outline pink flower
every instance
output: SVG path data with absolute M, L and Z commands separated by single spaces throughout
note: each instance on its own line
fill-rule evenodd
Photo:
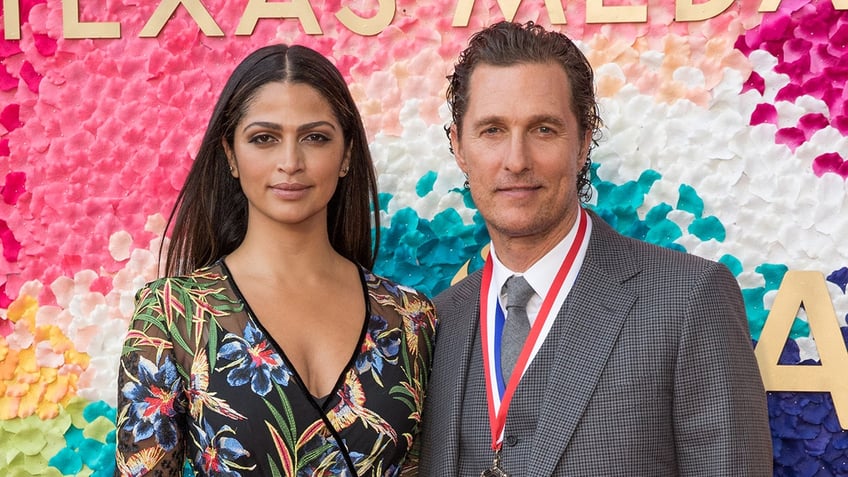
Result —
M 777 111 L 773 104 L 766 103 L 762 103 L 757 105 L 751 116 L 751 125 L 756 125 L 766 123 L 777 124 Z
M 812 135 L 811 129 L 820 130 L 828 124 L 846 134 L 846 117 L 844 92 L 848 86 L 848 50 L 844 47 L 848 39 L 848 17 L 841 11 L 835 11 L 832 2 L 807 3 L 800 0 L 782 2 L 779 11 L 765 16 L 761 25 L 749 31 L 739 39 L 736 46 L 742 53 L 749 55 L 756 50 L 768 51 L 777 61 L 773 71 L 789 76 L 789 82 L 776 93 L 775 101 L 795 102 L 804 95 L 823 100 L 829 109 L 829 117 L 821 115 L 816 118 L 814 124 L 810 124 L 810 118 L 802 119 L 796 127 L 777 130 L 776 142 L 787 145 L 793 150 L 809 140 Z M 832 156 L 820 157 L 816 159 L 817 171 L 822 170 L 823 164 L 833 164 Z M 761 122 L 761 112 L 759 106 L 750 120 L 753 125 Z M 749 80 L 755 88 L 762 79 L 753 78 Z
M 813 165 L 813 169 L 816 175 L 820 176 L 830 172 L 838 174 L 844 179 L 848 179 L 848 162 L 839 153 L 825 153 L 815 158 Z

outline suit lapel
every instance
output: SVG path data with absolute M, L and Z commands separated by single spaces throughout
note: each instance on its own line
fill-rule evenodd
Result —
M 557 326 L 563 327 L 560 341 L 556 348 L 556 355 L 542 403 L 528 467 L 534 475 L 552 475 L 557 464 L 560 460 L 590 399 L 628 313 L 636 298 L 621 283 L 638 272 L 625 251 L 630 247 L 598 217 L 593 214 L 593 230 L 586 256 L 577 279 L 557 317 Z

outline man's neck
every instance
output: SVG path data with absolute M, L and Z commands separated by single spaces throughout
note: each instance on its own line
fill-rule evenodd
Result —
M 549 243 L 529 244 L 523 241 L 513 239 L 501 242 L 497 241 L 493 238 L 493 244 L 497 254 L 498 259 L 510 270 L 517 273 L 523 273 L 547 254 L 563 238 L 559 236 L 559 239 Z
M 555 234 L 549 234 L 543 237 L 497 237 L 493 235 L 492 242 L 498 258 L 504 266 L 516 273 L 523 273 L 544 257 L 565 238 L 570 230 L 569 227 Z
M 516 273 L 522 273 L 526 271 L 548 254 L 552 250 L 570 233 L 577 223 L 580 212 L 579 207 L 573 215 L 569 214 L 555 227 L 543 232 L 519 236 L 507 234 L 489 227 L 489 232 L 496 255 L 500 262 L 510 270 Z

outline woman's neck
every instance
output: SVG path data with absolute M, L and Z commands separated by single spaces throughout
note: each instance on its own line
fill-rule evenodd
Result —
M 244 240 L 226 259 L 228 267 L 238 270 L 240 275 L 249 275 L 266 280 L 284 282 L 293 277 L 303 280 L 337 272 L 350 262 L 339 254 L 331 245 L 325 227 L 314 230 L 304 230 L 304 228 L 282 227 L 271 230 L 256 231 L 249 228 Z

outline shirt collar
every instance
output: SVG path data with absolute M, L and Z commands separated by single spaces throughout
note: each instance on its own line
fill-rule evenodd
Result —
M 523 273 L 518 273 L 511 270 L 498 259 L 494 244 L 491 244 L 490 251 L 493 260 L 492 289 L 497 290 L 502 303 L 504 299 L 503 286 L 507 279 L 513 275 L 523 275 L 539 297 L 543 298 L 550 288 L 559 269 L 577 235 L 578 222 L 576 219 L 568 234 L 546 254 Z M 584 214 L 585 219 L 591 221 L 589 214 Z

